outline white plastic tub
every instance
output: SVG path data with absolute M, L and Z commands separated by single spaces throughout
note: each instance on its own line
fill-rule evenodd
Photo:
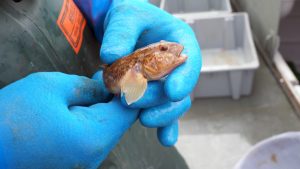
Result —
M 176 16 L 186 21 L 194 30 L 202 50 L 203 62 L 202 72 L 200 76 L 200 79 L 194 91 L 194 98 L 224 96 L 232 96 L 232 98 L 237 99 L 242 95 L 247 95 L 251 93 L 254 74 L 259 65 L 259 62 L 253 41 L 249 23 L 248 16 L 246 13 L 238 13 L 234 14 L 230 14 L 215 16 L 207 16 L 191 14 L 181 15 Z
M 161 8 L 162 8 L 170 13 L 174 14 L 174 13 L 178 14 L 179 13 L 189 13 L 208 12 L 232 12 L 232 11 L 229 0 L 162 0 L 161 3 Z
M 254 146 L 236 165 L 234 169 L 300 169 L 300 132 L 290 132 L 271 137 L 262 141 Z

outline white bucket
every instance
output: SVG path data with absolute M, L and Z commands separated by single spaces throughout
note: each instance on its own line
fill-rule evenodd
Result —
M 246 156 L 240 160 L 238 164 L 236 165 L 235 169 L 300 169 L 300 132 L 290 132 L 292 133 L 287 133 L 272 137 L 261 142 L 254 146 Z

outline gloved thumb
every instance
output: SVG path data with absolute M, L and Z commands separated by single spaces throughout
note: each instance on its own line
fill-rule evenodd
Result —
M 100 57 L 101 61 L 107 64 L 111 64 L 118 59 L 129 54 L 133 52 L 137 41 L 139 37 L 146 27 L 148 23 L 146 22 L 148 18 L 141 18 L 140 14 L 138 14 L 138 9 L 134 10 L 131 8 L 137 8 L 139 5 L 131 6 L 127 4 L 125 5 L 120 4 L 112 8 L 111 8 L 106 17 L 104 24 L 104 29 L 105 31 L 101 48 L 100 53 Z M 138 19 L 134 16 L 139 16 Z M 139 1 L 135 3 L 140 3 Z

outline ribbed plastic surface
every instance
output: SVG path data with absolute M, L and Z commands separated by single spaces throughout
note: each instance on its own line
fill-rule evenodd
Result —
M 161 8 L 162 8 L 170 13 L 174 14 L 177 13 L 186 13 L 205 12 L 216 12 L 214 11 L 223 12 L 230 12 L 232 11 L 229 0 L 161 0 Z
M 202 71 L 199 82 L 194 91 L 194 98 L 224 96 L 232 96 L 232 98 L 237 99 L 242 95 L 247 95 L 251 93 L 254 74 L 259 65 L 259 61 L 257 55 L 253 41 L 249 23 L 248 15 L 245 13 L 237 13 L 231 14 L 231 13 L 220 15 L 206 15 L 200 14 L 187 14 L 175 15 L 182 19 L 190 25 L 194 30 L 202 50 L 203 62 Z

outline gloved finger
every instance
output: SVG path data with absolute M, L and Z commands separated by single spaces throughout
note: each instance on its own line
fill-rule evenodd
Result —
M 183 45 L 185 49 L 184 49 L 183 53 L 187 55 L 188 57 L 187 61 L 183 64 L 175 69 L 167 78 L 165 84 L 165 92 L 169 99 L 173 101 L 177 101 L 180 100 L 190 94 L 196 85 L 197 84 L 202 65 L 202 58 L 200 50 L 199 45 L 192 30 L 189 26 L 185 26 L 184 33 L 173 34 L 173 36 L 169 38 L 172 39 L 176 39 L 179 43 Z
M 103 78 L 103 72 L 104 71 L 101 70 L 97 71 L 97 72 L 93 74 L 92 79 L 95 80 L 102 82 L 104 85 Z
M 158 127 L 163 127 L 171 124 L 182 116 L 183 116 L 185 112 L 187 112 L 191 105 L 191 102 L 190 97 L 187 97 L 181 101 L 175 102 L 168 102 L 162 105 L 147 109 L 143 110 L 141 113 L 139 118 L 142 125 L 153 128 Z
M 157 133 L 158 139 L 162 145 L 166 146 L 167 147 L 173 146 L 177 141 L 178 137 L 178 121 L 175 121 L 175 122 L 169 125 L 169 126 L 158 128 Z
M 146 90 L 142 98 L 141 98 L 136 102 L 135 102 L 130 105 L 129 106 L 131 108 L 149 108 L 151 107 L 160 105 L 167 102 L 168 100 L 167 96 L 164 93 L 164 82 L 162 81 L 150 81 L 152 82 L 148 82 L 148 85 Z M 125 97 L 123 94 L 121 97 L 122 104 L 126 106 L 128 106 L 127 102 L 126 103 Z
M 183 54 L 186 54 L 188 57 L 187 61 L 178 67 L 170 73 L 166 79 L 164 88 L 166 96 L 172 101 L 177 101 L 181 100 L 185 97 L 190 93 L 191 93 L 196 84 L 198 80 L 202 65 L 202 58 L 200 49 L 195 35 L 192 29 L 186 24 L 182 21 L 174 18 L 170 16 L 167 21 L 159 21 L 152 25 L 150 29 L 145 33 L 142 36 L 138 42 L 137 46 L 142 47 L 151 43 L 157 42 L 163 40 L 180 43 L 184 46 Z M 166 17 L 170 15 L 166 15 Z
M 106 17 L 104 24 L 105 26 L 105 31 L 102 44 L 100 53 L 100 57 L 103 62 L 107 64 L 111 64 L 116 60 L 129 54 L 134 50 L 136 43 L 140 35 L 145 28 L 147 24 L 147 18 L 141 18 L 137 19 L 138 13 L 139 12 L 138 5 L 134 6 L 124 5 L 124 6 L 120 5 L 110 10 Z

